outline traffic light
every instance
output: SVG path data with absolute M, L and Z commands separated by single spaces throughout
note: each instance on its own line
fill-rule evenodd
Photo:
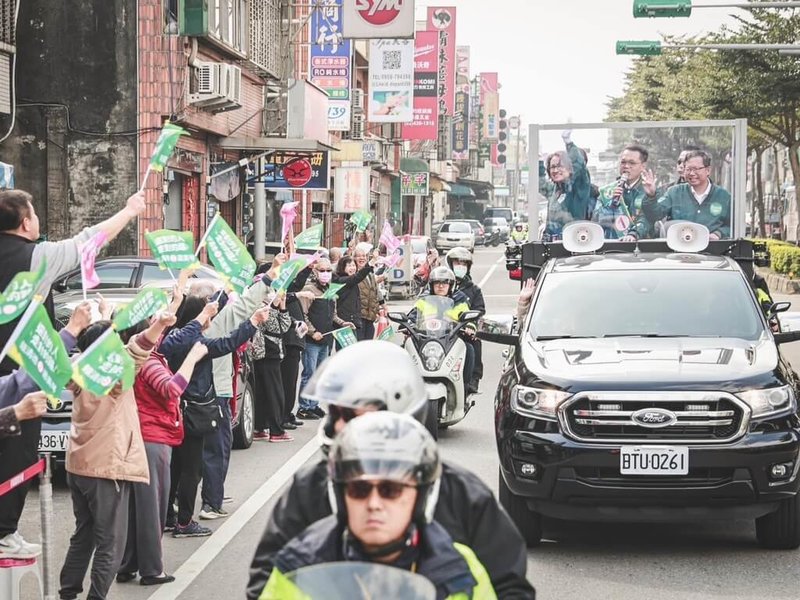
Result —
M 661 41 L 617 41 L 616 46 L 616 55 L 623 55 L 654 56 L 662 54 Z
M 504 165 L 507 159 L 506 156 L 509 128 L 508 122 L 506 118 L 507 114 L 507 110 L 501 109 L 499 112 L 497 154 L 497 164 Z
M 690 17 L 692 10 L 692 0 L 634 0 L 633 14 L 635 18 L 662 17 Z

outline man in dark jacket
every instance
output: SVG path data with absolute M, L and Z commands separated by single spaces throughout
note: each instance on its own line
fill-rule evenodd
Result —
M 509 599 L 532 599 L 536 593 L 526 579 L 527 554 L 524 541 L 513 523 L 497 502 L 488 487 L 474 474 L 452 464 L 444 463 L 434 518 L 448 532 L 455 542 L 463 543 L 473 550 L 488 572 L 498 598 Z M 344 349 L 329 360 L 311 382 L 321 395 L 314 396 L 326 402 L 332 416 L 336 411 L 338 418 L 334 423 L 330 415 L 322 438 L 324 443 L 344 428 L 348 416 L 353 417 L 380 398 L 376 408 L 411 414 L 424 423 L 427 397 L 419 371 L 405 351 L 391 343 L 379 341 L 364 341 Z M 323 445 L 323 452 L 317 464 L 307 465 L 296 474 L 292 484 L 279 499 L 257 548 L 251 565 L 247 596 L 248 600 L 256 600 L 264 587 L 274 566 L 274 556 L 287 543 L 311 524 L 332 514 L 328 496 L 327 446 Z M 417 402 L 404 397 L 416 392 L 410 390 L 419 390 Z M 364 360 L 370 360 L 373 367 L 364 370 Z
M 480 311 L 484 315 L 486 311 L 485 302 L 481 288 L 471 279 L 471 267 L 473 263 L 473 256 L 467 249 L 458 247 L 449 251 L 446 256 L 447 264 L 456 276 L 456 285 L 455 290 L 463 293 L 467 298 L 467 302 L 470 310 Z M 483 375 L 482 350 L 482 343 L 474 334 L 474 328 L 465 326 L 465 332 L 468 337 L 466 341 L 470 344 L 474 351 L 474 365 L 471 378 L 467 387 L 468 393 L 478 393 L 479 383 Z
M 80 247 L 102 230 L 112 241 L 128 223 L 144 211 L 145 206 L 143 193 L 137 193 L 128 198 L 126 206 L 110 218 L 92 227 L 87 228 L 71 239 L 55 242 L 36 243 L 40 236 L 40 222 L 33 205 L 33 196 L 21 190 L 0 190 L 0 291 L 4 290 L 17 273 L 36 270 L 45 261 L 46 271 L 38 293 L 46 297 L 44 304 L 52 320 L 53 308 L 50 287 L 57 279 L 80 265 Z M 22 422 L 20 435 L 0 441 L 0 482 L 5 481 L 36 462 L 41 426 L 41 419 L 32 419 Z M 0 498 L 0 546 L 31 548 L 36 545 L 25 542 L 17 531 L 18 522 L 23 510 L 29 483 L 24 483 Z M 4 347 L 18 322 L 18 318 L 0 327 L 0 348 Z M 7 357 L 0 365 L 0 376 L 10 374 L 17 366 Z

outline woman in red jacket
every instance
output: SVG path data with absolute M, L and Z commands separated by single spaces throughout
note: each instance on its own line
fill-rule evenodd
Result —
M 207 354 L 209 348 L 197 341 L 190 351 L 178 371 L 174 375 L 170 370 L 165 358 L 154 351 L 141 369 L 134 383 L 134 390 L 148 463 L 150 478 L 150 484 L 134 483 L 130 503 L 127 541 L 122 563 L 117 575 L 117 581 L 121 583 L 134 580 L 138 571 L 141 585 L 156 585 L 174 581 L 174 577 L 164 573 L 161 542 L 162 534 L 165 527 L 170 487 L 170 468 L 172 448 L 180 445 L 184 437 L 183 423 L 179 404 L 181 396 L 188 384 L 197 362 Z

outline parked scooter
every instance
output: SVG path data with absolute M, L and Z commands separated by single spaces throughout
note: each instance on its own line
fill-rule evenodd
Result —
M 497 247 L 501 242 L 501 236 L 499 228 L 494 227 L 488 235 L 485 240 L 485 245 L 490 246 Z
M 428 295 L 420 299 L 427 306 L 425 311 L 417 310 L 416 320 L 412 321 L 403 313 L 389 313 L 388 318 L 401 325 L 401 330 L 408 334 L 404 347 L 421 370 L 428 393 L 429 406 L 427 428 L 434 437 L 438 437 L 437 428 L 446 428 L 462 420 L 474 404 L 468 397 L 464 380 L 464 371 L 467 350 L 465 341 L 459 335 L 465 325 L 479 319 L 482 314 L 478 311 L 466 311 L 456 318 L 453 314 L 454 302 L 451 297 Z

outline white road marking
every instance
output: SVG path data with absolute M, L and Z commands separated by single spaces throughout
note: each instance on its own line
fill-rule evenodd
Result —
M 263 506 L 269 502 L 293 476 L 320 448 L 318 437 L 314 436 L 243 503 L 174 573 L 175 582 L 164 586 L 150 596 L 147 600 L 173 600 L 186 590 L 189 586 L 227 545 L 241 531 Z
M 483 278 L 478 285 L 478 287 L 483 288 L 483 287 L 493 274 L 496 269 L 500 263 L 504 260 L 504 256 L 501 256 L 491 267 Z

